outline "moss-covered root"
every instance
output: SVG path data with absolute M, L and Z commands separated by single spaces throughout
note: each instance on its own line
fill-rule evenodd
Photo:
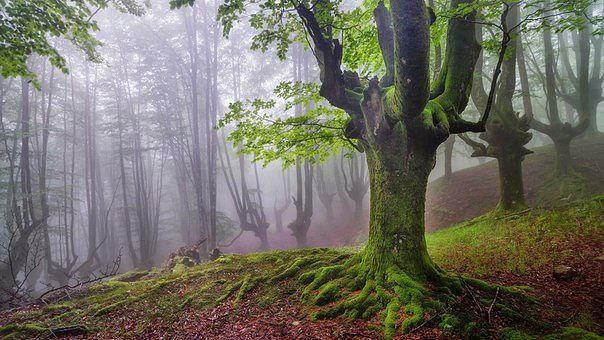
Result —
M 310 318 L 317 319 L 341 316 L 352 318 L 369 318 L 382 311 L 385 338 L 391 338 L 395 336 L 398 328 L 403 333 L 409 331 L 423 322 L 425 314 L 429 314 L 438 309 L 443 305 L 435 295 L 421 284 L 412 279 L 396 266 L 389 268 L 386 274 L 380 276 L 376 275 L 364 267 L 360 256 L 354 256 L 343 264 L 329 266 L 309 271 L 299 276 L 299 280 L 307 285 L 302 296 L 311 303 L 325 307 L 312 314 Z M 444 284 L 446 276 L 441 276 L 438 281 L 443 283 L 444 290 L 450 293 L 450 284 Z M 454 282 L 457 278 L 449 277 Z
M 308 271 L 299 276 L 299 281 L 307 286 L 302 294 L 304 299 L 313 304 L 324 307 L 310 315 L 312 319 L 328 318 L 340 316 L 352 318 L 369 318 L 381 312 L 385 338 L 393 338 L 397 332 L 404 333 L 410 331 L 424 322 L 427 315 L 435 315 L 441 312 L 446 305 L 457 300 L 457 296 L 465 295 L 469 286 L 490 295 L 504 294 L 529 300 L 533 299 L 520 289 L 489 284 L 479 280 L 454 276 L 434 266 L 428 275 L 429 289 L 423 284 L 411 278 L 402 270 L 395 266 L 388 268 L 385 274 L 377 275 L 364 266 L 362 258 L 359 254 L 352 257 L 342 264 L 327 266 Z

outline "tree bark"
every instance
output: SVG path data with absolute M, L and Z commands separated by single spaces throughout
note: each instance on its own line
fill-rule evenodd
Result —
M 499 171 L 500 191 L 500 198 L 498 207 L 504 211 L 521 209 L 526 206 L 524 199 L 522 168 L 522 161 L 523 155 L 517 155 L 513 153 L 508 153 L 501 156 L 497 157 Z
M 411 146 L 410 154 L 406 155 L 405 147 L 398 145 L 393 145 L 385 148 L 377 148 L 371 147 L 366 152 L 371 186 L 370 211 L 370 231 L 363 258 L 364 263 L 375 271 L 378 276 L 383 278 L 390 267 L 397 266 L 413 279 L 423 281 L 427 280 L 433 266 L 427 252 L 424 226 L 425 196 L 428 177 L 433 165 L 434 157 L 434 151 Z M 405 164 L 397 160 L 406 158 L 410 161 Z

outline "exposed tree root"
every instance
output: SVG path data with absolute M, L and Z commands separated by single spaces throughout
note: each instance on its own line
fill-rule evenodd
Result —
M 513 309 L 505 304 L 505 296 L 510 296 L 524 300 L 533 301 L 524 291 L 515 287 L 506 287 L 490 284 L 480 280 L 453 275 L 441 269 L 428 259 L 426 265 L 425 280 L 418 280 L 411 277 L 396 265 L 392 265 L 381 272 L 377 272 L 363 262 L 364 251 L 352 255 L 348 253 L 326 253 L 318 249 L 306 255 L 267 271 L 247 274 L 238 280 L 226 286 L 221 296 L 217 298 L 216 303 L 220 303 L 233 296 L 233 306 L 237 307 L 247 293 L 264 283 L 274 283 L 289 279 L 295 279 L 305 287 L 301 293 L 303 300 L 320 308 L 311 314 L 311 319 L 318 319 L 339 317 L 368 319 L 377 315 L 382 318 L 385 338 L 391 338 L 398 334 L 416 331 L 430 322 L 440 320 L 440 324 L 448 328 L 451 320 L 456 320 L 456 304 L 467 300 L 459 297 L 470 295 L 485 319 L 494 309 L 506 314 L 514 314 L 515 319 L 523 313 L 513 313 Z
M 525 299 L 531 299 L 522 291 L 513 287 L 505 287 L 489 284 L 483 281 L 451 275 L 434 265 L 427 282 L 417 282 L 396 266 L 389 267 L 384 275 L 376 274 L 364 265 L 361 252 L 351 257 L 342 263 L 318 267 L 307 264 L 307 266 L 315 268 L 304 272 L 298 276 L 298 281 L 306 286 L 302 293 L 303 299 L 322 308 L 310 315 L 312 319 L 331 318 L 341 316 L 349 318 L 369 318 L 381 313 L 386 338 L 393 338 L 398 332 L 407 333 L 439 314 L 444 314 L 458 298 L 469 291 L 468 286 L 486 293 L 498 294 L 506 294 Z M 291 270 L 300 271 L 300 262 L 297 261 L 284 271 L 291 275 Z

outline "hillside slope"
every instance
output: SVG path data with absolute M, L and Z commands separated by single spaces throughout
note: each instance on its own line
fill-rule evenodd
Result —
M 483 214 L 493 209 L 499 200 L 499 182 L 497 164 L 495 160 L 484 164 L 455 172 L 450 178 L 441 177 L 430 183 L 428 187 L 426 207 L 426 226 L 430 232 Z M 555 155 L 552 144 L 534 149 L 534 153 L 526 156 L 523 166 L 524 183 L 527 202 L 530 206 L 548 206 L 567 203 L 572 200 L 589 197 L 592 195 L 604 193 L 604 136 L 595 138 L 575 140 L 571 146 L 571 150 L 576 172 L 583 177 L 584 183 L 579 183 L 578 190 L 576 183 L 566 183 L 573 188 L 562 196 L 552 189 L 549 182 L 554 165 Z
M 277 251 L 245 255 L 226 255 L 215 261 L 191 267 L 179 265 L 172 270 L 127 273 L 101 284 L 68 293 L 59 292 L 45 301 L 12 311 L 0 313 L 0 336 L 21 338 L 65 336 L 73 338 L 180 338 L 254 339 L 261 336 L 274 339 L 381 338 L 381 314 L 370 320 L 331 319 L 312 321 L 307 316 L 319 307 L 310 306 L 300 300 L 300 293 L 304 286 L 295 278 L 299 273 L 285 271 L 299 260 L 313 258 L 323 264 L 337 264 L 350 257 L 356 250 L 346 249 L 308 248 L 299 250 Z M 601 288 L 604 283 L 602 255 L 604 244 L 604 195 L 550 211 L 536 210 L 509 216 L 484 216 L 429 235 L 427 241 L 431 255 L 443 268 L 500 284 L 532 286 L 535 290 L 530 294 L 540 299 L 539 303 L 523 309 L 520 315 L 504 308 L 508 297 L 504 294 L 486 296 L 470 290 L 455 303 L 468 319 L 464 323 L 448 314 L 426 315 L 426 322 L 402 339 L 448 338 L 452 336 L 495 337 L 503 339 L 518 339 L 526 331 L 534 334 L 551 333 L 551 339 L 586 338 L 599 338 L 577 327 L 602 334 L 604 322 L 601 308 L 604 298 Z M 558 263 L 572 266 L 578 273 L 572 280 L 557 282 L 551 276 L 551 268 Z M 528 310 L 541 322 L 526 323 Z M 402 322 L 410 316 L 401 311 L 398 322 Z

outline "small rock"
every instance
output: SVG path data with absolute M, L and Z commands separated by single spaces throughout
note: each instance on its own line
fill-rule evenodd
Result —
M 553 268 L 553 276 L 555 279 L 562 280 L 567 280 L 572 278 L 576 275 L 576 271 L 572 268 L 564 265 L 558 265 Z
M 297 326 L 301 323 L 298 321 L 293 321 L 292 324 L 293 326 Z

